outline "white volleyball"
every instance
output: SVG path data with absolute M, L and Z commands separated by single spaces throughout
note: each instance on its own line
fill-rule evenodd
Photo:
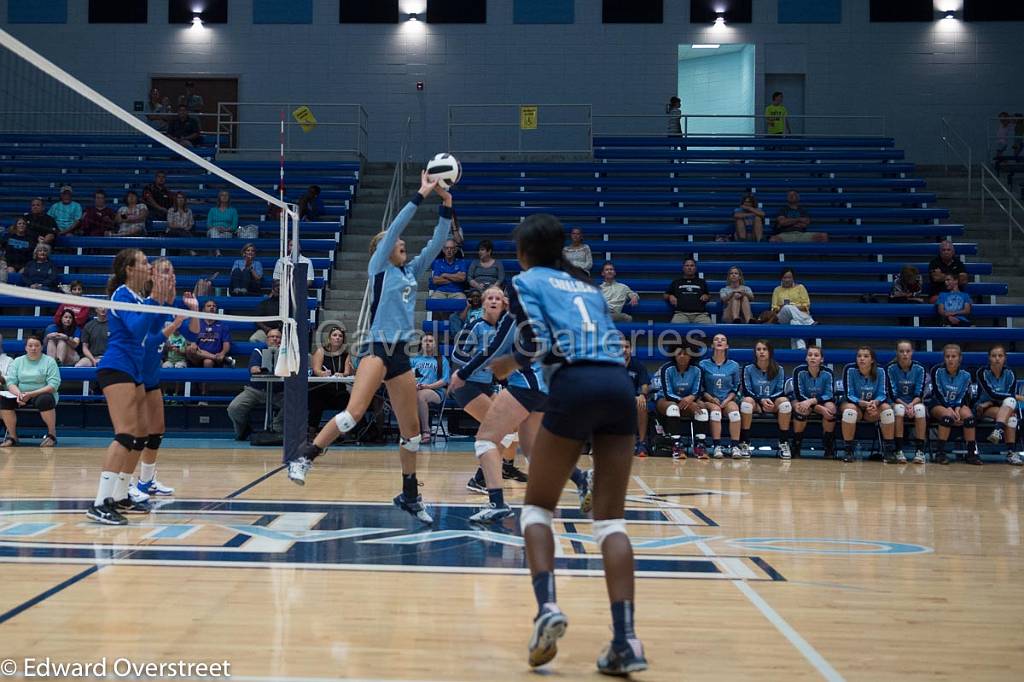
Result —
M 443 189 L 449 189 L 461 179 L 462 170 L 459 162 L 451 153 L 439 153 L 432 158 L 427 164 L 426 169 L 429 179 L 436 180 Z

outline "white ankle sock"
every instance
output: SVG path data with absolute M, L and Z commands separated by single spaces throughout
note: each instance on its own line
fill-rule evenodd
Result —
M 147 483 L 153 481 L 155 477 L 156 463 L 150 464 L 143 462 L 141 464 L 141 470 L 139 480 L 140 482 Z
M 95 499 L 95 505 L 99 506 L 103 504 L 106 498 L 113 497 L 113 492 L 117 477 L 116 473 L 107 471 L 103 471 L 100 478 L 97 495 Z
M 116 502 L 127 498 L 127 492 L 129 481 L 129 473 L 121 472 L 116 474 L 115 484 L 114 484 L 112 496 Z

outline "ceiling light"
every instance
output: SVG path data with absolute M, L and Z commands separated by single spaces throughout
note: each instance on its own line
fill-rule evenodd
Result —
M 694 44 L 690 46 L 693 49 L 719 49 L 721 45 L 717 44 Z

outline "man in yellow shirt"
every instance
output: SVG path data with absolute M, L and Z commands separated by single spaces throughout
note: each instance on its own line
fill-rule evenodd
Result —
M 772 103 L 765 108 L 766 127 L 768 135 L 780 135 L 791 134 L 791 131 L 788 120 L 788 110 L 783 104 L 783 92 L 777 91 L 772 94 Z

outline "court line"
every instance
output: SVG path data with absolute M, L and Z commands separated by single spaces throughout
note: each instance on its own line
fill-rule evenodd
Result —
M 232 499 L 246 492 L 267 479 L 284 469 L 286 465 L 282 464 L 268 472 L 246 485 L 227 495 L 224 499 Z
M 826 659 L 783 618 L 749 585 L 742 578 L 729 580 L 747 599 L 801 654 L 818 672 L 822 677 L 830 682 L 844 682 L 842 675 L 831 666 Z M 692 543 L 706 556 L 713 557 L 717 554 L 703 541 Z M 634 480 L 648 495 L 656 495 L 655 491 L 643 481 L 639 475 L 633 475 Z M 681 531 L 687 535 L 698 535 L 689 526 L 678 524 Z M 677 519 L 676 509 L 664 509 L 667 516 Z

